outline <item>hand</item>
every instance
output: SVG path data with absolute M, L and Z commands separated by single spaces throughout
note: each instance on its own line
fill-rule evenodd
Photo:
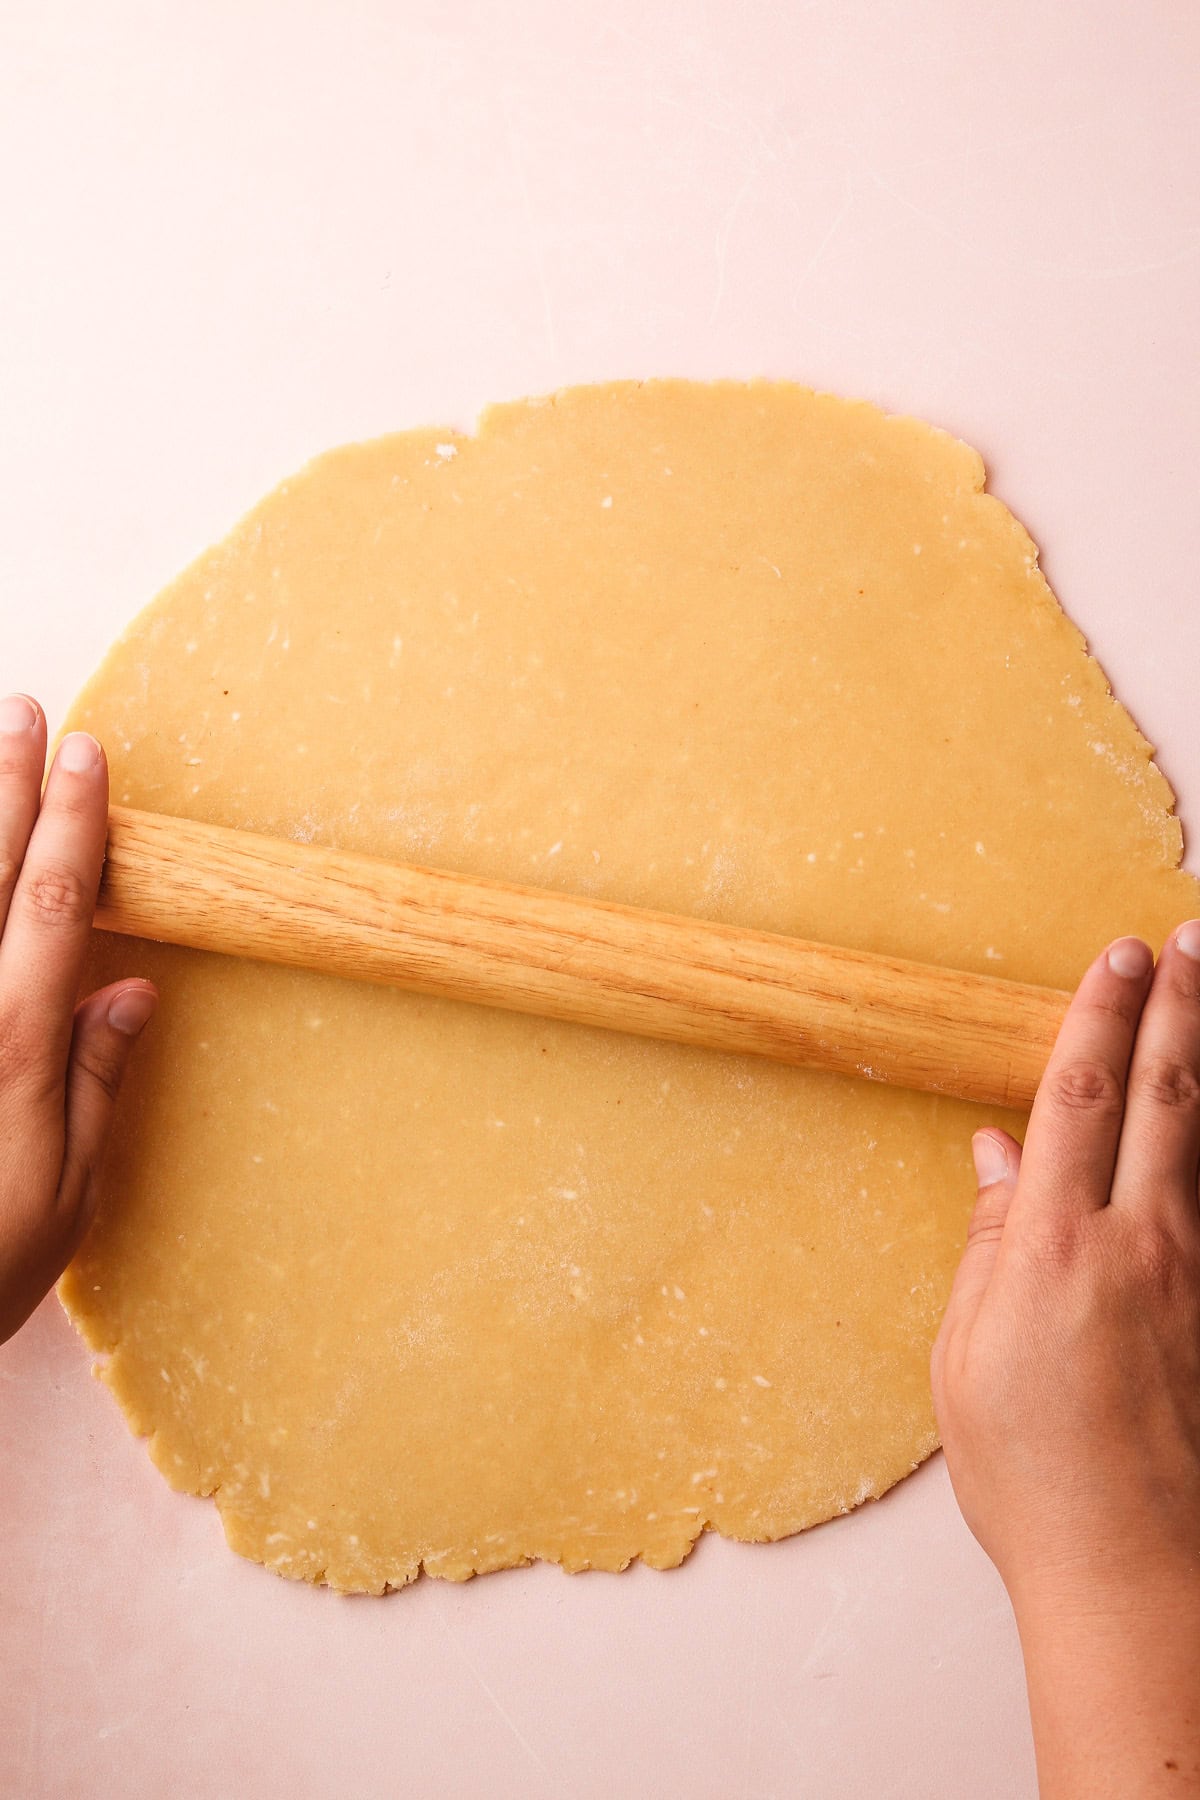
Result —
M 146 982 L 118 982 L 77 1004 L 103 860 L 109 787 L 104 753 L 92 737 L 78 732 L 63 739 L 42 798 L 40 791 L 46 753 L 46 720 L 34 701 L 15 695 L 0 703 L 0 1343 L 22 1324 L 64 1268 L 89 1226 L 94 1204 L 94 1184 L 119 1086 L 132 1045 L 156 1006 L 156 991 Z
M 974 1144 L 980 1189 L 967 1244 L 932 1357 L 934 1397 L 951 1477 L 964 1517 L 1010 1589 L 1024 1645 L 1043 1793 L 1136 1796 L 1200 1791 L 1200 922 L 1178 929 L 1154 970 L 1150 951 L 1136 939 L 1118 940 L 1089 970 L 1072 1002 L 1033 1108 L 1024 1149 L 1003 1131 L 981 1131 Z

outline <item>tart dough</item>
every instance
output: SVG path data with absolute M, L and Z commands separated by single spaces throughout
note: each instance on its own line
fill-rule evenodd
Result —
M 490 409 L 475 436 L 420 430 L 334 451 L 285 483 L 152 603 L 113 650 L 71 716 L 107 744 L 116 800 L 162 812 L 1066 987 L 1111 934 L 1137 932 L 1154 942 L 1199 907 L 1166 779 L 1040 575 L 1034 544 L 985 486 L 979 455 L 929 426 L 789 385 L 658 383 L 590 387 Z M 159 983 L 164 1001 L 121 1102 L 98 1222 L 60 1291 L 127 1417 L 173 1487 L 215 1497 L 231 1546 L 284 1574 L 374 1593 L 427 1572 L 455 1579 L 543 1557 L 571 1569 L 677 1565 L 707 1526 L 742 1540 L 776 1540 L 881 1494 L 936 1447 L 926 1363 L 973 1199 L 967 1140 L 984 1113 L 945 1099 L 170 948 L 97 938 L 94 980 L 138 972 Z

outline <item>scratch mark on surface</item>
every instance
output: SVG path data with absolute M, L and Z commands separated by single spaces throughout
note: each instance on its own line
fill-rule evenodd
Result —
M 528 1740 L 487 1681 L 468 1655 L 448 1624 L 443 1614 L 439 1611 L 437 1616 L 440 1627 L 462 1662 L 477 1683 L 481 1691 L 520 1747 L 537 1767 L 549 1780 L 553 1781 L 551 1770 L 532 1743 Z
M 758 176 L 759 166 L 753 163 L 739 188 L 717 232 L 715 247 L 717 270 L 716 288 L 709 316 L 709 324 L 716 321 L 723 299 L 726 282 L 727 253 L 731 232 L 739 214 Z
M 808 282 L 822 263 L 852 207 L 855 195 L 853 181 L 849 171 L 844 170 L 842 199 L 833 217 L 801 271 L 792 291 L 793 304 Z
M 974 236 L 964 236 L 935 213 L 911 200 L 901 193 L 873 166 L 866 171 L 877 189 L 896 205 L 940 236 L 966 257 L 980 265 L 1009 271 L 1018 267 L 1025 273 L 1047 274 L 1060 278 L 1092 281 L 1122 279 L 1161 271 L 1190 261 L 1200 253 L 1200 232 L 1186 231 L 1179 233 L 1176 248 L 1169 253 L 1137 262 L 1094 264 L 1076 259 L 1048 259 L 1029 256 L 1023 249 L 1017 257 L 1002 257 L 989 254 Z

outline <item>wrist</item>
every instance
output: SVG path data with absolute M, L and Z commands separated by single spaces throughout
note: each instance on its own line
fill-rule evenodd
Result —
M 1194 1700 L 1200 1688 L 1200 1558 L 1123 1557 L 1119 1549 L 1104 1562 L 1061 1564 L 1051 1573 L 1030 1571 L 1023 1581 L 1008 1584 L 1022 1643 L 1041 1792 L 1058 1800 L 1126 1800 L 1130 1796 L 1197 1794 L 1200 1773 Z
M 1118 1545 L 1097 1556 L 1081 1553 L 1052 1567 L 1042 1566 L 1004 1577 L 1022 1639 L 1069 1633 L 1078 1637 L 1116 1634 L 1126 1641 L 1144 1628 L 1154 1631 L 1177 1622 L 1194 1626 L 1200 1621 L 1200 1551 L 1128 1554 Z

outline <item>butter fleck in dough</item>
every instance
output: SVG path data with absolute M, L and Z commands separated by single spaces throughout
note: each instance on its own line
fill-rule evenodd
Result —
M 662 383 L 585 388 L 489 410 L 476 437 L 422 430 L 333 451 L 284 484 L 155 600 L 113 650 L 72 713 L 108 746 L 115 798 L 143 808 L 1062 986 L 1072 986 L 1103 939 L 1128 930 L 1157 942 L 1199 906 L 1165 779 L 1042 578 L 1029 536 L 984 487 L 979 456 L 927 425 L 789 386 Z M 95 981 L 135 971 L 159 982 L 164 1001 L 123 1098 L 98 1223 L 60 1290 L 122 1408 L 172 1486 L 216 1497 L 231 1546 L 284 1574 L 365 1591 L 547 1558 L 572 1569 L 678 1564 L 706 1526 L 745 1540 L 778 1539 L 879 1495 L 936 1447 L 926 1365 L 973 1196 L 967 1143 L 980 1109 L 876 1086 L 173 949 L 97 939 Z

